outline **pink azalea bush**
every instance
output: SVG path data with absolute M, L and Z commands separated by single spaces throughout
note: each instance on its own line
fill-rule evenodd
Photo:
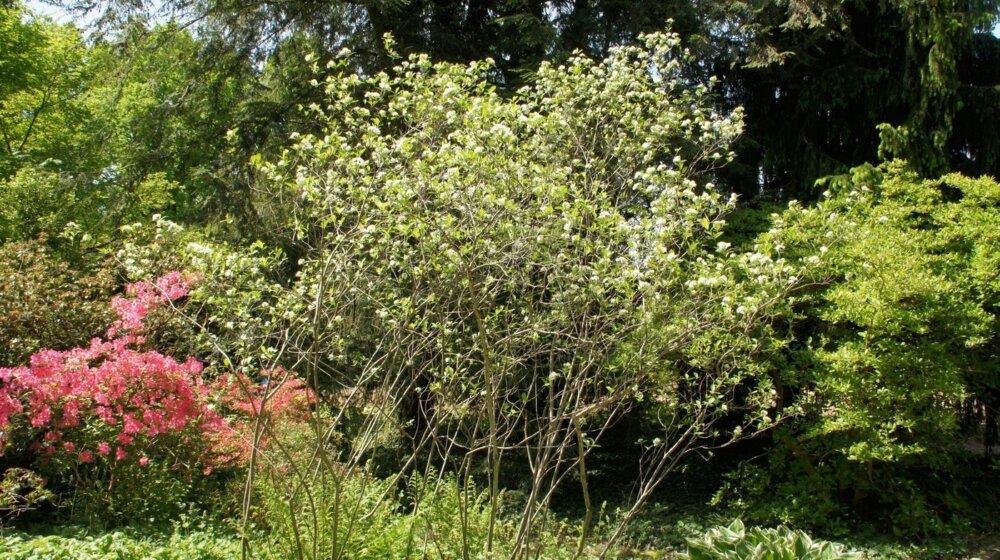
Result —
M 285 429 L 305 424 L 316 402 L 315 394 L 302 379 L 291 372 L 279 368 L 272 371 L 263 372 L 258 382 L 254 382 L 243 374 L 230 374 L 220 377 L 214 386 L 217 397 L 230 422 L 232 429 L 229 433 L 241 435 L 236 438 L 229 438 L 226 444 L 227 448 L 236 450 L 236 455 L 242 459 L 249 457 L 255 431 L 261 432 L 257 444 L 258 450 L 267 449 L 274 429 L 264 429 L 279 424 Z M 256 422 L 259 417 L 266 421 L 266 425 Z
M 272 391 L 251 382 L 244 376 L 229 375 L 210 382 L 203 377 L 203 364 L 194 358 L 178 360 L 154 351 L 142 351 L 137 347 L 144 342 L 149 314 L 186 296 L 196 278 L 173 272 L 153 281 L 129 285 L 125 297 L 115 297 L 110 305 L 118 317 L 104 339 L 96 338 L 87 346 L 64 351 L 45 350 L 32 356 L 28 366 L 0 369 L 0 430 L 8 439 L 17 438 L 39 471 L 69 478 L 90 476 L 112 484 L 116 474 L 153 469 L 189 479 L 221 468 L 244 466 L 249 453 L 255 417 L 265 410 L 273 415 L 294 418 L 306 413 L 315 401 L 312 391 L 290 373 L 278 372 L 285 382 Z

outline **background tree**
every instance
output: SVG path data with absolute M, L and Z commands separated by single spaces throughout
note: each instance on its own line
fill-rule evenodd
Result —
M 958 138 L 954 118 L 960 109 L 970 115 L 990 111 L 995 102 L 972 84 L 982 84 L 985 76 L 962 75 L 958 68 L 993 52 L 998 41 L 990 32 L 999 15 L 997 2 L 948 2 L 933 4 L 900 1 L 878 2 L 787 1 L 726 4 L 712 12 L 716 25 L 710 44 L 734 43 L 715 63 L 715 71 L 722 77 L 723 95 L 747 110 L 747 130 L 730 185 L 750 198 L 764 192 L 769 198 L 813 200 L 820 192 L 812 185 L 819 177 L 845 173 L 853 166 L 876 161 L 879 155 L 904 158 L 924 176 L 934 176 L 960 166 L 982 173 L 998 173 L 984 166 L 992 159 L 979 150 L 991 144 L 992 131 L 965 120 Z M 975 165 L 969 160 L 972 153 L 980 155 Z
M 93 144 L 88 143 L 87 125 L 92 116 L 79 99 L 93 71 L 85 59 L 87 50 L 77 29 L 71 25 L 57 25 L 31 19 L 19 6 L 0 8 L 0 33 L 5 34 L 1 58 L 5 75 L 4 85 L 0 87 L 0 179 L 9 178 L 20 167 L 48 163 L 57 168 L 61 165 L 76 165 L 86 169 L 99 169 Z
M 393 33 L 400 53 L 429 53 L 437 60 L 460 62 L 490 58 L 497 62 L 491 80 L 511 92 L 531 80 L 540 61 L 564 58 L 576 49 L 601 59 L 611 46 L 634 43 L 639 33 L 670 27 L 691 42 L 701 59 L 690 71 L 722 77 L 718 91 L 723 106 L 747 108 L 747 134 L 738 148 L 738 161 L 725 178 L 726 188 L 751 198 L 765 192 L 770 199 L 815 198 L 814 181 L 884 155 L 905 158 L 926 177 L 959 168 L 977 173 L 997 173 L 993 157 L 994 133 L 975 116 L 993 110 L 996 102 L 991 73 L 970 71 L 993 56 L 998 39 L 990 33 L 1000 6 L 995 0 L 929 3 L 898 0 L 876 4 L 854 0 L 759 0 L 752 2 L 704 2 L 696 0 L 639 3 L 610 0 L 491 0 L 487 1 L 385 0 L 356 2 L 333 1 L 236 4 L 225 2 L 163 4 L 165 14 L 194 23 L 204 37 L 211 37 L 214 51 L 264 61 L 292 37 L 324 60 L 344 46 L 353 49 L 357 71 L 369 74 L 392 65 L 381 45 L 381 34 Z M 140 5 L 109 2 L 103 22 L 126 21 Z M 273 106 L 272 121 L 288 121 L 296 103 L 316 101 L 298 95 Z M 288 52 L 274 63 L 294 66 L 304 53 L 289 57 Z M 87 9 L 91 4 L 69 2 L 64 5 Z

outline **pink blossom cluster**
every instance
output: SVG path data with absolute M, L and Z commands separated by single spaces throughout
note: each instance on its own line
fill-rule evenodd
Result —
M 203 364 L 193 358 L 179 361 L 154 351 L 139 351 L 134 347 L 145 327 L 144 320 L 153 309 L 186 296 L 194 278 L 174 272 L 150 282 L 129 285 L 126 298 L 115 298 L 111 305 L 120 318 L 108 333 L 109 340 L 93 339 L 89 346 L 65 351 L 45 350 L 31 357 L 30 366 L 0 369 L 0 431 L 9 432 L 16 426 L 27 432 L 31 448 L 43 462 L 56 459 L 89 464 L 99 459 L 117 462 L 132 460 L 145 467 L 152 460 L 172 461 L 172 466 L 190 467 L 197 461 L 206 473 L 217 467 L 241 463 L 248 454 L 246 429 L 261 409 L 263 387 L 251 383 L 243 376 L 226 376 L 210 384 L 202 377 Z M 287 385 L 269 395 L 268 411 L 308 411 L 316 397 L 300 380 L 281 372 Z M 232 420 L 217 410 L 216 403 L 231 412 Z
M 294 374 L 279 368 L 272 371 L 263 372 L 256 382 L 250 380 L 245 374 L 234 374 L 222 376 L 215 385 L 222 406 L 234 429 L 234 433 L 245 436 L 237 438 L 229 438 L 228 447 L 239 450 L 239 456 L 249 457 L 252 439 L 244 435 L 254 433 L 256 420 L 260 416 L 264 416 L 272 426 L 276 422 L 283 425 L 300 424 L 306 421 L 317 400 L 315 392 L 300 378 Z M 264 432 L 257 444 L 259 449 L 268 447 L 270 432 Z
M 222 375 L 217 384 L 220 395 L 228 409 L 245 418 L 252 418 L 263 412 L 292 420 L 305 420 L 316 401 L 316 395 L 301 378 L 281 368 L 263 372 L 256 382 L 252 381 L 243 374 Z
M 135 454 L 141 463 L 148 463 L 146 452 L 160 437 L 185 433 L 213 435 L 230 431 L 228 421 L 207 406 L 212 388 L 201 379 L 202 364 L 193 359 L 180 362 L 156 352 L 140 352 L 129 348 L 123 340 L 103 341 L 95 338 L 89 346 L 63 352 L 47 350 L 32 356 L 30 366 L 0 370 L 0 429 L 7 429 L 13 414 L 23 414 L 32 428 L 40 432 L 40 441 L 34 441 L 34 447 L 45 455 L 72 454 L 84 463 L 92 462 L 96 456 L 113 455 L 119 462 Z M 210 449 L 202 449 L 202 459 L 210 463 L 214 459 Z M 85 431 L 90 436 L 81 440 L 73 436 Z
M 111 306 L 118 316 L 118 318 L 107 333 L 107 337 L 113 337 L 123 332 L 141 332 L 144 328 L 144 322 L 148 314 L 161 305 L 175 301 L 187 295 L 190 288 L 195 280 L 195 276 L 187 275 L 174 271 L 149 282 L 139 282 L 129 285 L 126 289 L 126 297 L 118 296 L 112 299 Z

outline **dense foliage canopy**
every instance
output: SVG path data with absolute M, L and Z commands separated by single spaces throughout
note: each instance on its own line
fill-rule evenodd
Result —
M 728 107 L 743 106 L 747 111 L 747 134 L 739 147 L 739 165 L 733 168 L 727 188 L 751 197 L 763 194 L 785 200 L 815 198 L 812 181 L 875 159 L 879 154 L 903 157 L 928 177 L 954 169 L 973 174 L 998 174 L 998 140 L 990 116 L 995 114 L 999 39 L 990 32 L 997 22 L 998 4 L 995 0 L 927 2 L 896 0 L 886 2 L 799 0 L 624 2 L 620 0 L 369 0 L 356 2 L 344 0 L 242 3 L 219 0 L 198 3 L 177 1 L 148 4 L 114 1 L 101 4 L 100 21 L 112 30 L 135 18 L 151 17 L 191 24 L 203 38 L 202 52 L 232 72 L 231 56 L 267 59 L 284 78 L 308 79 L 300 60 L 309 51 L 326 60 L 345 46 L 355 53 L 352 64 L 366 74 L 391 67 L 392 58 L 382 45 L 382 35 L 391 32 L 401 54 L 426 53 L 436 60 L 462 63 L 489 58 L 496 62 L 489 79 L 509 93 L 532 81 L 542 60 L 563 60 L 577 50 L 600 60 L 616 45 L 634 43 L 641 33 L 673 27 L 697 53 L 698 62 L 688 70 L 695 76 L 718 75 L 718 101 Z M 296 103 L 316 102 L 315 94 L 286 84 L 272 90 L 283 98 L 263 109 L 274 119 L 287 120 L 294 115 Z M 93 10 L 93 3 L 64 0 L 63 6 Z

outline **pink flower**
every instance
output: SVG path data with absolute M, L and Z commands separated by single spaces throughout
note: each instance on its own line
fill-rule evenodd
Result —
M 116 424 L 116 421 L 111 410 L 108 406 L 104 406 L 108 402 L 106 394 L 98 394 L 94 401 L 102 405 L 97 407 L 97 414 L 99 418 L 108 424 L 112 425 Z
M 24 406 L 14 397 L 4 391 L 0 393 L 0 428 L 6 427 L 10 422 L 9 417 L 22 411 Z M 0 372 L 7 371 L 12 371 L 10 370 L 0 370 Z M 4 377 L 0 374 L 0 378 Z
M 99 455 L 103 456 L 107 456 L 110 452 L 110 445 L 106 442 L 101 441 L 98 446 L 98 451 Z
M 85 450 L 79 453 L 79 457 L 82 463 L 90 463 L 94 461 L 94 456 L 92 452 Z
M 142 466 L 147 466 L 149 462 L 149 459 L 145 456 L 144 456 L 139 459 L 139 464 Z
M 128 457 L 128 453 L 121 447 L 117 447 L 115 453 L 115 458 L 117 461 L 121 461 L 127 458 Z
M 42 427 L 50 421 L 51 417 L 51 409 L 48 405 L 44 405 L 34 416 L 31 420 L 32 427 Z
M 63 444 L 63 448 L 67 451 L 68 451 L 72 452 L 75 448 L 75 444 L 72 442 L 64 442 Z
M 75 426 L 78 424 L 80 412 L 79 402 L 75 400 L 70 400 L 63 407 L 64 424 L 68 426 Z

